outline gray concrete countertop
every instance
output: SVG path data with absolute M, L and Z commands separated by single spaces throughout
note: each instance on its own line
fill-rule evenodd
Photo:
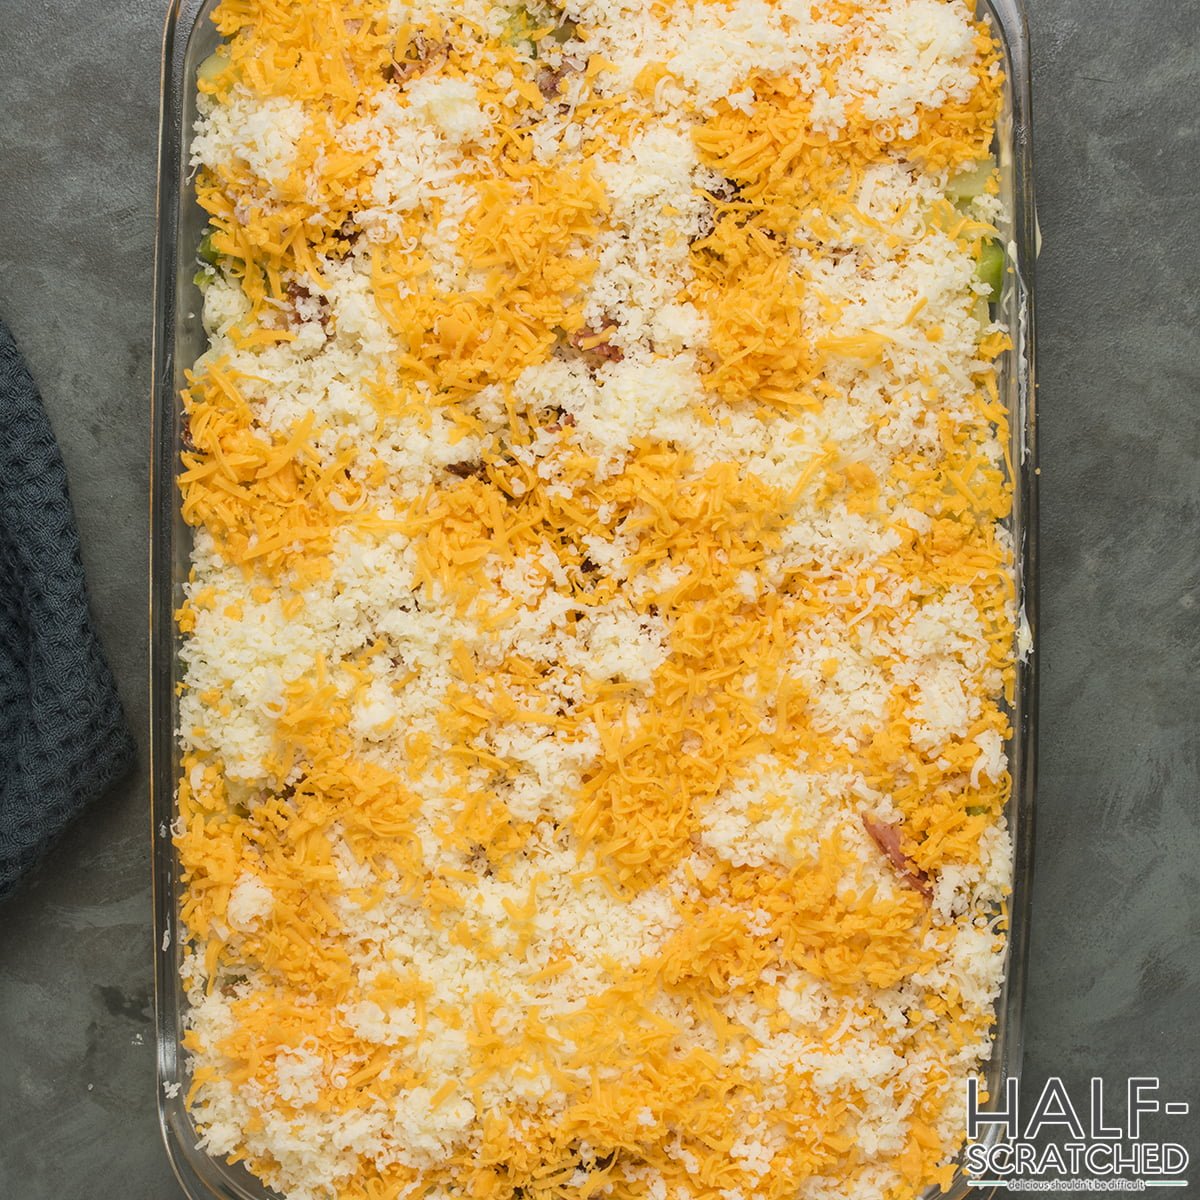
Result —
M 1200 1190 L 1200 304 L 1200 5 L 1172 0 L 1031 0 L 1039 207 L 1045 245 L 1039 268 L 1043 571 L 1041 776 L 1024 1081 L 1027 1097 L 1051 1074 L 1078 1085 L 1097 1074 L 1115 1091 L 1132 1075 L 1161 1076 L 1166 1098 L 1191 1102 L 1189 1117 L 1162 1118 L 1152 1132 L 1191 1150 L 1193 1189 Z M 0 305 L 40 384 L 69 468 L 96 617 L 143 752 L 139 771 L 79 822 L 0 916 L 0 1196 L 36 1200 L 179 1200 L 156 1128 L 152 1021 L 149 838 L 145 775 L 148 399 L 159 45 L 166 0 L 0 0 Z

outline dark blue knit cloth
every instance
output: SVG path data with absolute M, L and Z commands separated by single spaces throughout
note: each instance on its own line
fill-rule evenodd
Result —
M 134 750 L 113 681 L 90 622 L 78 541 L 63 462 L 35 386 L 7 328 L 0 321 L 0 899 L 6 896 L 70 820 L 121 776 L 132 763 Z

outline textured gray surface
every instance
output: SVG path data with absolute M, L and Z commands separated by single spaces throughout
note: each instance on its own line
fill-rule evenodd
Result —
M 1043 673 L 1037 884 L 1028 998 L 1027 1082 L 1057 1073 L 1076 1083 L 1103 1074 L 1114 1089 L 1130 1074 L 1154 1075 L 1193 1111 L 1150 1130 L 1188 1146 L 1200 1179 L 1200 587 L 1200 258 L 1196 204 L 1200 154 L 1200 5 L 1167 0 L 1032 0 L 1039 207 L 1046 247 L 1040 265 Z M 0 305 L 41 385 L 70 470 L 96 615 L 145 754 L 147 430 L 158 49 L 164 0 L 0 0 Z M 78 824 L 0 918 L 0 1196 L 37 1200 L 176 1200 L 179 1194 L 160 1146 L 154 1114 L 148 830 L 144 768 Z

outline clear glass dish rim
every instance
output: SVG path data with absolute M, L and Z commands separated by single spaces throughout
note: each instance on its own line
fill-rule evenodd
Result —
M 182 156 L 193 104 L 194 41 L 215 45 L 216 33 L 201 23 L 216 0 L 171 0 L 163 38 L 151 407 L 149 626 L 150 800 L 155 948 L 155 994 L 158 1115 L 167 1155 L 183 1190 L 193 1200 L 268 1200 L 276 1195 L 239 1167 L 232 1167 L 197 1148 L 197 1134 L 184 1106 L 185 1054 L 181 1043 L 186 1003 L 179 976 L 178 863 L 170 836 L 178 768 L 175 698 L 178 635 L 173 619 L 186 569 L 186 531 L 180 518 L 175 480 L 182 441 L 177 388 L 189 355 L 180 354 L 180 342 L 197 324 L 186 302 L 193 262 L 180 247 L 197 243 L 200 228 Z M 1015 467 L 1013 529 L 1017 595 L 1031 644 L 1018 663 L 1010 757 L 1014 789 L 1008 813 L 1014 836 L 1013 889 L 1010 900 L 1006 982 L 997 1006 L 996 1038 L 987 1078 L 995 1104 L 1005 1079 L 1020 1073 L 1032 879 L 1037 700 L 1037 455 L 1034 305 L 1038 236 L 1033 186 L 1029 43 L 1024 0 L 979 0 L 977 10 L 990 17 L 1004 48 L 1007 87 L 999 147 L 1011 217 L 1010 248 L 1013 265 L 1001 304 L 1015 341 L 1003 380 L 1012 429 L 1012 460 Z M 947 1194 L 930 1189 L 925 1196 L 961 1200 L 972 1190 L 960 1169 Z

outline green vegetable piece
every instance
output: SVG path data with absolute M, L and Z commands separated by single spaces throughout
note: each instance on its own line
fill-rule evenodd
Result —
M 205 234 L 200 243 L 197 252 L 198 259 L 214 267 L 219 260 L 220 255 L 214 244 L 215 232 L 210 228 Z
M 984 241 L 977 266 L 976 277 L 990 288 L 988 298 L 991 303 L 999 302 L 1001 293 L 1006 261 L 1004 249 L 997 240 Z
M 503 39 L 516 49 L 523 50 L 533 58 L 537 59 L 537 47 L 530 35 L 539 26 L 525 5 L 519 5 L 511 13 L 506 23 Z
M 966 812 L 968 815 L 975 816 L 986 815 L 989 811 L 988 806 L 982 805 L 972 805 L 966 807 Z
M 959 203 L 972 200 L 984 193 L 988 182 L 996 170 L 996 162 L 990 157 L 979 163 L 972 165 L 951 178 L 947 185 L 947 195 L 952 201 Z
M 551 40 L 561 45 L 566 43 L 575 38 L 577 30 L 577 23 L 564 15 L 559 23 L 549 36 Z
M 197 82 L 212 85 L 229 64 L 230 59 L 227 47 L 222 47 L 202 61 L 197 68 Z
M 193 277 L 193 284 L 202 290 L 210 284 L 214 276 L 214 273 L 211 268 L 205 268 L 196 272 Z

